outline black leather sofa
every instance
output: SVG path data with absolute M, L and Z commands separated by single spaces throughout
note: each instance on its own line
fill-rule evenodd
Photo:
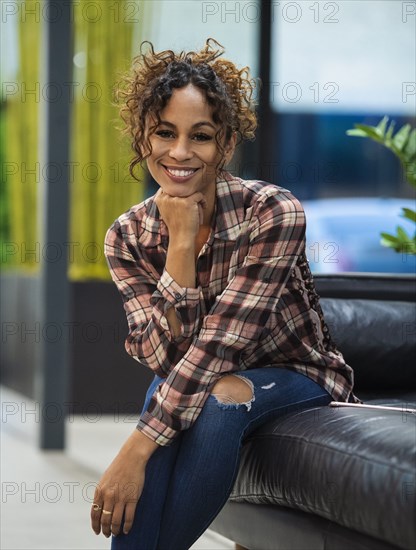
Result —
M 407 410 L 416 408 L 416 364 L 415 335 L 416 331 L 415 278 L 411 276 L 349 274 L 329 276 L 316 276 L 315 280 L 324 313 L 333 338 L 355 372 L 355 393 L 366 404 L 397 406 L 397 411 L 340 407 L 318 407 L 287 415 L 264 425 L 247 439 L 243 446 L 239 473 L 230 498 L 209 528 L 251 550 L 414 550 L 416 546 L 416 519 L 415 500 L 416 478 L 416 414 Z

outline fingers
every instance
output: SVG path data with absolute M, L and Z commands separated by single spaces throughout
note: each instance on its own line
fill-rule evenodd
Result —
M 98 488 L 96 491 L 94 502 L 91 508 L 91 523 L 93 531 L 98 535 L 101 533 L 108 538 L 111 535 L 117 536 L 121 531 L 121 527 L 123 524 L 123 533 L 127 534 L 130 530 L 133 524 L 135 512 L 137 504 L 137 498 L 130 498 L 130 485 L 126 486 L 127 493 L 122 501 L 116 502 L 115 494 L 111 491 L 107 491 L 106 497 L 104 503 L 100 497 L 100 492 Z
M 114 508 L 111 519 L 111 533 L 115 536 L 116 536 L 120 533 L 123 517 L 124 508 L 124 504 L 122 503 L 117 503 Z M 126 532 L 125 530 L 124 528 L 124 532 Z
M 196 203 L 200 203 L 205 209 L 206 205 L 206 198 L 204 194 L 200 192 L 196 192 L 190 195 L 180 196 L 170 195 L 165 193 L 160 187 L 154 196 L 154 199 L 157 205 L 162 204 L 164 200 L 169 203 L 173 200 L 176 201 L 183 201 L 189 204 L 189 202 Z
M 103 495 L 100 485 L 97 485 L 94 495 L 93 504 L 91 508 L 91 525 L 94 532 L 98 535 L 101 530 L 101 521 L 102 511 L 104 506 Z
M 137 503 L 133 502 L 130 502 L 126 504 L 125 511 L 125 515 L 123 529 L 123 533 L 126 534 L 129 532 L 133 524 L 135 513 Z
M 101 515 L 101 529 L 103 534 L 108 538 L 111 534 L 112 530 L 113 510 L 113 503 L 109 502 L 110 503 L 104 504 Z
M 124 503 L 119 503 L 114 506 L 110 502 L 97 509 L 93 506 L 91 512 L 92 527 L 97 536 L 102 531 L 103 535 L 108 538 L 111 534 L 117 536 L 120 532 L 123 519 L 124 507 Z M 125 511 L 125 518 L 123 529 L 123 531 L 126 535 L 131 528 L 133 523 L 136 503 L 127 503 Z
M 170 236 L 180 236 L 192 242 L 200 227 L 204 221 L 204 212 L 207 206 L 207 201 L 205 196 L 202 192 L 193 193 L 192 195 L 180 197 L 175 196 L 171 196 L 163 192 L 159 194 L 155 197 L 155 202 L 159 211 L 159 215 L 167 227 Z
M 93 530 L 97 535 L 100 534 L 101 528 L 101 521 L 102 504 L 99 504 L 97 500 L 95 498 L 94 500 L 94 504 L 92 505 L 91 512 L 91 525 Z
M 108 538 L 111 534 L 115 504 L 114 506 L 116 498 L 115 491 L 111 489 L 104 491 L 98 486 L 97 486 L 94 497 L 94 502 L 91 508 L 91 523 L 93 531 L 98 535 L 101 531 Z M 120 524 L 123 511 L 122 508 L 120 519 Z M 118 514 L 115 519 L 118 521 Z

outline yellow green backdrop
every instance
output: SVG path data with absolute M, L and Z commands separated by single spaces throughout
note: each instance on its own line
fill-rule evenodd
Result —
M 144 187 L 129 176 L 130 144 L 120 139 L 118 108 L 114 106 L 114 87 L 121 72 L 128 68 L 141 40 L 141 24 L 144 2 L 125 0 L 95 3 L 83 0 L 73 4 L 73 35 L 74 57 L 71 91 L 71 139 L 70 162 L 70 235 L 69 276 L 72 280 L 109 279 L 108 271 L 103 253 L 103 241 L 106 230 L 116 217 L 143 198 Z M 2 249 L 7 251 L 6 263 L 25 271 L 35 271 L 39 265 L 39 254 L 21 253 L 36 249 L 38 220 L 37 189 L 42 173 L 38 154 L 40 98 L 33 94 L 26 94 L 24 99 L 18 93 L 8 97 L 2 108 L 6 115 L 4 132 L 7 137 L 4 154 L 8 169 L 2 173 Z M 40 77 L 39 66 L 42 26 L 42 16 L 37 23 L 33 18 L 20 18 L 18 24 L 19 48 L 19 72 L 17 76 L 18 85 L 29 90 L 39 88 Z M 24 0 L 28 8 L 36 9 L 37 0 Z M 35 175 L 26 171 L 35 167 Z
M 37 233 L 37 187 L 42 171 L 39 163 L 38 148 L 38 123 L 41 92 L 39 73 L 39 56 L 42 19 L 33 17 L 29 18 L 20 17 L 13 47 L 17 48 L 19 58 L 18 71 L 7 84 L 3 84 L 3 90 L 7 85 L 8 92 L 2 99 L 2 155 L 1 196 L 2 206 L 1 210 L 2 218 L 1 228 L 2 232 L 2 262 L 12 265 L 22 264 L 22 260 L 26 260 L 24 267 L 26 271 L 34 271 L 38 265 L 40 252 L 36 251 Z M 35 8 L 36 0 L 26 0 L 22 5 L 22 10 L 27 4 L 28 10 Z

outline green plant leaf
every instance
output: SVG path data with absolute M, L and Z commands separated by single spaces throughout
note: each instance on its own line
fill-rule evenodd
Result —
M 390 248 L 397 249 L 400 244 L 399 240 L 394 236 L 390 234 L 382 232 L 381 234 L 381 238 L 380 242 L 382 246 L 388 247 Z
M 369 137 L 367 132 L 364 131 L 360 129 L 350 129 L 346 131 L 346 134 L 350 136 L 365 137 Z
M 410 124 L 405 124 L 395 135 L 392 141 L 394 146 L 398 151 L 402 151 L 404 148 L 409 137 L 410 132 L 411 128 Z
M 415 239 L 407 241 L 402 241 L 400 245 L 400 247 L 398 247 L 398 251 L 407 254 L 411 255 L 415 255 L 416 253 L 416 243 Z
M 377 141 L 378 142 L 383 142 L 383 138 L 377 130 L 377 128 L 372 126 L 360 124 L 355 124 L 355 127 L 365 132 L 367 136 Z
M 398 239 L 402 242 L 407 242 L 412 240 L 412 239 L 405 230 L 401 226 L 397 226 L 396 230 Z
M 416 213 L 414 210 L 407 208 L 403 207 L 401 216 L 412 221 L 416 223 Z
M 402 239 L 386 233 L 381 233 L 381 239 L 380 243 L 384 246 L 394 249 L 396 252 L 400 252 L 413 255 L 416 254 L 416 239 L 414 238 Z
M 397 244 L 399 241 L 397 237 L 391 234 L 385 232 L 381 232 L 381 236 L 383 239 L 384 240 L 389 242 L 390 243 Z
M 377 134 L 382 138 L 384 138 L 387 125 L 389 119 L 388 116 L 384 116 L 383 118 L 377 126 L 376 129 Z
M 391 122 L 385 136 L 385 140 L 386 144 L 390 143 L 395 125 L 395 121 L 391 121 Z
M 405 124 L 394 136 L 395 121 L 390 122 L 388 117 L 385 115 L 376 127 L 356 123 L 353 129 L 346 130 L 346 134 L 352 136 L 367 137 L 377 142 L 382 144 L 393 152 L 399 160 L 408 183 L 416 187 L 416 129 L 412 129 L 410 124 Z M 396 235 L 392 235 L 387 233 L 381 233 L 381 245 L 392 248 L 398 252 L 404 252 L 412 254 L 416 254 L 416 236 L 410 237 L 402 226 L 396 227 Z M 401 216 L 416 223 L 416 212 L 408 208 L 403 208 Z
M 374 127 L 358 123 L 354 125 L 356 129 L 347 130 L 347 135 L 362 137 L 368 137 L 378 142 L 383 142 L 382 138 L 377 131 L 378 130 Z
M 416 128 L 414 128 L 411 132 L 410 134 L 404 150 L 406 156 L 409 161 L 414 159 L 412 158 L 416 156 Z

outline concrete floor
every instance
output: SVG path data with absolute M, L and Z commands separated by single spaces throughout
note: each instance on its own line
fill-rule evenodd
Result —
M 54 451 L 40 451 L 37 446 L 39 410 L 23 396 L 2 387 L 0 393 L 2 410 L 1 427 L 1 456 L 0 475 L 2 491 L 0 525 L 1 529 L 0 548 L 4 550 L 102 550 L 110 548 L 110 541 L 101 535 L 97 537 L 90 528 L 89 515 L 95 484 L 135 425 L 135 419 L 108 416 L 84 418 L 80 416 L 73 416 L 67 419 L 67 448 L 66 452 Z M 193 546 L 191 550 L 230 550 L 235 547 L 232 542 L 208 530 Z

